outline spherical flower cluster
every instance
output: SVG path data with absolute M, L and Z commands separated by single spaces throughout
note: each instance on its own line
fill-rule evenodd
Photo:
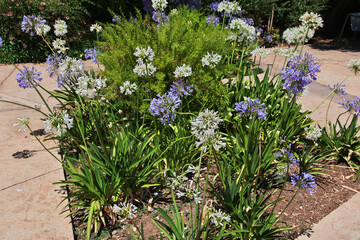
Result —
M 98 57 L 98 50 L 97 52 L 96 47 L 92 48 L 94 49 L 85 49 L 85 58 L 87 59 L 91 59 L 93 63 L 97 64 L 98 62 L 97 55 Z
M 98 33 L 100 33 L 102 31 L 102 27 L 98 24 L 96 24 L 98 23 L 94 24 L 90 26 L 90 30 L 91 32 L 96 31 Z
M 112 19 L 113 24 L 114 23 L 119 22 L 121 21 L 121 17 L 117 15 L 114 15 Z
M 66 41 L 59 38 L 58 38 L 52 42 L 53 46 L 55 50 L 58 50 L 59 54 L 60 52 L 65 53 L 68 48 L 65 47 Z
M 221 226 L 223 226 L 223 223 L 224 221 L 229 222 L 231 221 L 231 217 L 225 213 L 220 210 L 221 209 L 215 210 L 214 207 L 211 206 L 207 208 L 207 213 L 210 217 L 210 219 L 211 223 L 215 224 L 216 227 L 220 225 Z
M 321 127 L 315 126 L 311 128 L 309 128 L 305 127 L 304 129 L 306 132 L 305 138 L 312 141 L 317 141 L 322 135 L 322 129 L 320 128 Z
M 60 110 L 55 112 L 53 113 L 55 114 L 48 115 L 47 119 L 43 121 L 43 123 L 46 133 L 50 134 L 54 134 L 59 137 L 64 134 L 67 130 L 72 128 L 73 126 L 73 118 L 64 110 Z
M 53 54 L 48 56 L 46 63 L 47 64 L 50 66 L 46 68 L 46 70 L 49 74 L 51 78 L 52 77 L 56 74 L 58 74 L 58 70 L 59 64 L 60 62 L 66 59 L 66 57 L 64 54 L 60 53 L 53 53 Z M 57 83 L 60 88 L 59 83 L 64 82 L 61 77 L 61 76 L 58 75 L 57 78 Z
M 160 12 L 164 11 L 164 10 L 167 6 L 167 0 L 152 0 L 152 7 L 153 7 L 155 11 L 160 11 Z
M 282 79 L 285 81 L 282 85 L 286 89 L 290 91 L 294 94 L 300 93 L 304 91 L 306 85 L 310 84 L 311 80 L 317 80 L 316 73 L 320 72 L 320 65 L 314 62 L 317 59 L 308 53 L 305 53 L 303 57 L 300 55 L 292 59 L 288 64 L 288 65 L 281 70 Z
M 329 89 L 334 91 L 334 93 L 343 94 L 341 95 L 346 95 L 345 88 L 345 84 L 339 85 L 339 83 L 336 84 L 335 85 L 334 83 L 333 88 L 330 84 L 328 85 Z
M 268 42 L 268 43 L 272 43 L 273 41 L 273 39 L 271 35 L 268 35 L 264 37 L 264 40 Z
M 272 51 L 277 55 L 278 55 L 291 59 L 299 55 L 298 51 L 295 50 L 295 48 L 286 48 L 274 47 Z
M 123 86 L 120 87 L 120 90 L 121 94 L 130 95 L 136 91 L 137 90 L 137 86 L 136 83 L 132 83 L 132 85 L 129 81 L 125 81 L 123 85 Z
M 151 63 L 144 63 L 142 59 L 140 57 L 137 61 L 137 64 L 133 70 L 134 73 L 140 76 L 147 75 L 151 75 L 156 71 L 156 67 L 150 62 Z
M 23 15 L 23 19 L 21 23 L 21 28 L 23 32 L 28 33 L 32 36 L 34 36 L 36 32 L 36 29 L 40 29 L 45 25 L 46 21 L 41 17 L 36 17 L 33 15 L 29 16 L 25 15 L 24 17 Z
M 68 57 L 65 58 L 58 62 L 58 66 L 57 70 L 59 78 L 58 76 L 57 80 L 58 86 L 60 88 L 70 79 L 79 77 L 83 75 L 84 64 L 79 59 Z
M 238 40 L 239 42 L 243 42 L 246 44 L 250 44 L 255 41 L 256 37 L 256 33 L 255 28 L 247 23 L 241 19 L 233 19 L 230 23 L 229 28 L 231 29 L 238 30 L 237 32 L 236 30 Z
M 177 191 L 176 194 L 177 198 L 180 198 L 185 197 L 191 200 L 195 200 L 193 201 L 197 204 L 200 204 L 202 200 L 200 196 L 200 192 L 198 191 L 196 191 L 196 187 L 193 180 L 190 180 L 188 184 L 183 183 L 177 187 Z
M 299 20 L 303 23 L 301 24 L 307 27 L 315 30 L 321 27 L 323 27 L 323 20 L 320 15 L 312 12 L 309 13 L 307 12 L 301 16 Z
M 217 132 L 219 122 L 224 121 L 217 116 L 217 112 L 210 110 L 206 109 L 204 112 L 200 112 L 197 118 L 195 118 L 191 124 L 191 133 L 197 138 L 195 143 L 197 147 L 201 146 L 201 151 L 206 152 L 208 147 L 211 147 L 217 151 L 219 151 L 221 147 L 225 147 L 226 143 L 221 140 L 226 140 L 223 138 Z
M 221 58 L 221 55 L 220 55 L 216 53 L 214 54 L 212 51 L 211 55 L 208 51 L 207 53 L 202 59 L 202 64 L 203 68 L 205 66 L 210 66 L 208 67 L 213 68 L 220 62 Z
M 3 40 L 0 36 L 0 47 L 4 46 L 3 45 Z
M 169 22 L 169 17 L 163 12 L 158 11 L 154 11 L 152 17 L 152 19 L 156 22 L 160 24 L 164 24 Z
M 27 128 L 28 123 L 29 125 L 30 118 L 26 116 L 22 117 L 24 118 L 17 118 L 18 122 L 14 123 L 13 126 L 14 127 L 19 127 L 19 130 L 17 131 L 25 131 Z
M 65 21 L 63 20 L 57 20 L 55 21 L 54 30 L 55 28 L 54 32 L 56 36 L 63 36 L 68 32 L 67 27 L 67 25 Z
M 314 36 L 315 32 L 312 28 L 308 28 L 304 26 L 299 26 L 297 27 L 289 28 L 284 31 L 283 34 L 283 38 L 290 46 L 290 44 L 294 44 L 305 43 Z
M 214 15 L 209 15 L 206 20 L 207 20 L 207 23 L 212 26 L 217 26 L 219 22 L 219 18 Z
M 360 60 L 357 60 L 351 59 L 348 64 L 348 68 L 352 70 L 353 72 L 354 70 L 355 75 L 359 70 L 360 72 Z
M 344 97 L 343 102 L 339 102 L 339 104 L 343 106 L 345 110 L 349 112 L 354 114 L 355 115 L 360 116 L 360 99 L 358 95 L 356 100 L 346 100 Z
M 136 216 L 137 208 L 136 206 L 130 203 L 125 203 L 121 202 L 120 205 L 120 207 L 115 204 L 113 205 L 112 210 L 113 212 L 122 218 L 120 221 L 121 222 L 123 222 L 128 219 L 132 219 Z
M 193 92 L 193 85 L 185 85 L 185 84 L 181 78 L 180 80 L 173 82 L 173 83 L 170 88 L 170 91 L 174 93 L 174 94 L 179 96 L 180 97 L 184 97 L 182 96 L 188 95 Z
M 44 24 L 44 25 L 37 27 L 35 27 L 36 34 L 40 36 L 43 35 L 45 36 L 51 29 L 52 28 L 48 25 Z
M 266 108 L 262 107 L 264 106 L 264 103 L 262 103 L 257 99 L 252 101 L 250 97 L 248 97 L 247 101 L 243 101 L 238 103 L 235 103 L 235 110 L 239 112 L 239 116 L 243 117 L 245 116 L 250 118 L 251 119 L 253 118 L 255 114 L 260 118 L 265 120 L 267 115 Z
M 259 55 L 260 57 L 264 57 L 268 55 L 272 52 L 272 49 L 267 49 L 264 47 L 259 47 L 255 48 L 251 53 L 252 53 L 252 57 L 253 56 Z
M 191 76 L 192 75 L 192 71 L 191 67 L 184 64 L 182 65 L 184 66 L 180 66 L 176 67 L 175 71 L 174 72 L 176 78 L 187 77 Z
M 19 86 L 25 89 L 28 88 L 33 88 L 39 85 L 39 82 L 43 79 L 40 77 L 41 73 L 41 72 L 36 70 L 34 66 L 30 69 L 29 67 L 23 66 L 24 69 L 19 71 L 21 72 L 17 74 L 16 80 L 19 84 Z
M 214 2 L 210 4 L 209 7 L 212 11 L 217 11 L 217 10 L 219 3 L 218 2 Z
M 135 56 L 141 59 L 145 62 L 149 62 L 153 61 L 155 54 L 151 47 L 150 46 L 146 47 L 148 48 L 136 47 L 136 51 L 134 53 Z
M 220 12 L 224 12 L 227 17 L 231 17 L 229 16 L 234 12 L 240 12 L 241 10 L 241 9 L 238 2 L 234 1 L 234 2 L 225 1 L 225 0 L 221 2 L 217 5 L 217 11 Z
M 288 149 L 284 148 L 281 149 L 279 153 L 275 154 L 275 157 L 283 159 L 285 162 L 291 165 L 295 165 L 294 166 L 298 165 L 298 164 L 300 160 L 292 153 L 291 149 L 291 145 L 290 143 Z
M 306 189 L 312 196 L 312 194 L 314 190 L 317 186 L 314 178 L 311 174 L 305 173 L 304 172 L 299 175 L 298 175 L 294 173 L 291 177 L 291 184 L 292 186 L 296 186 L 299 189 Z
M 167 93 L 163 95 L 157 94 L 155 98 L 151 101 L 149 110 L 152 116 L 159 116 L 158 120 L 160 120 L 162 124 L 168 124 L 176 118 L 176 112 L 179 107 L 181 103 L 181 101 L 180 97 L 172 92 L 167 92 Z
M 76 93 L 81 96 L 87 98 L 92 98 L 96 96 L 96 94 L 100 89 L 105 87 L 106 85 L 106 78 L 104 79 L 100 78 L 96 79 L 92 78 L 93 77 L 83 75 L 77 78 L 76 87 Z

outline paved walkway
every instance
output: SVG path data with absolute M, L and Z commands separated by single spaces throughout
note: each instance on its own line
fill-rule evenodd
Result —
M 63 180 L 63 172 L 59 163 L 51 157 L 49 153 L 45 152 L 28 130 L 19 132 L 12 125 L 18 117 L 29 116 L 31 129 L 36 130 L 43 128 L 39 114 L 34 111 L 10 104 L 0 103 L 0 113 L 1 119 L 0 166 L 1 170 L 0 181 L 0 239 L 73 239 L 73 235 L 70 220 L 62 211 L 64 204 L 57 206 L 65 195 L 65 191 L 51 183 Z M 312 110 L 330 91 L 326 85 L 338 83 L 351 72 L 346 68 L 350 59 L 360 59 L 360 51 L 352 51 L 322 50 L 305 47 L 305 50 L 317 57 L 319 62 L 322 66 L 322 71 L 318 76 L 318 80 L 310 85 L 308 96 L 301 98 L 304 109 Z M 314 227 L 310 239 L 318 240 L 323 239 L 360 239 L 360 192 L 349 201 L 341 206 Z M 15 80 L 17 71 L 13 71 L 13 67 L 8 65 L 0 65 L 0 95 L 3 99 L 15 101 L 32 106 L 41 104 L 41 100 L 36 94 L 34 90 L 19 88 Z M 360 93 L 360 76 L 351 75 L 346 81 L 347 91 L 353 98 Z M 49 78 L 45 70 L 46 64 L 37 64 L 36 69 L 42 72 L 42 85 L 48 89 L 57 89 L 55 79 Z M 323 126 L 328 101 L 327 101 L 311 116 Z M 329 119 L 333 121 L 342 110 L 341 106 L 336 103 L 343 98 L 337 96 L 332 104 Z M 56 146 L 52 141 L 44 143 L 49 147 Z M 272 60 L 269 56 L 264 63 L 271 64 Z M 275 64 L 274 71 L 279 70 L 280 65 Z M 309 239 L 305 236 L 298 239 Z M 279 58 L 277 62 L 283 62 Z

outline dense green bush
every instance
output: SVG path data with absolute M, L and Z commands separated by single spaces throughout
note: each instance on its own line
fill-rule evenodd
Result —
M 192 68 L 193 75 L 186 80 L 188 84 L 194 85 L 194 88 L 204 102 L 208 101 L 210 97 L 216 97 L 219 101 L 219 105 L 228 97 L 224 95 L 225 89 L 219 78 L 225 69 L 216 67 L 210 70 L 202 66 L 201 59 L 209 52 L 221 54 L 224 60 L 225 55 L 231 51 L 231 42 L 223 40 L 229 36 L 229 29 L 222 30 L 220 26 L 213 27 L 206 23 L 206 17 L 202 15 L 199 11 L 193 11 L 188 8 L 179 8 L 177 15 L 170 15 L 169 23 L 163 25 L 159 25 L 151 20 L 148 15 L 143 19 L 139 13 L 136 19 L 129 21 L 121 21 L 116 24 L 110 24 L 105 27 L 103 37 L 104 41 L 100 43 L 101 48 L 106 52 L 100 59 L 105 68 L 105 75 L 112 84 L 112 88 L 117 96 L 119 86 L 126 81 L 134 82 L 139 86 L 143 84 L 149 86 L 150 90 L 145 92 L 146 98 L 153 97 L 158 93 L 162 94 L 169 90 L 171 84 L 175 81 L 174 72 L 177 67 L 186 64 Z M 137 58 L 133 55 L 137 47 L 141 47 L 145 48 L 150 47 L 154 50 L 155 55 L 153 64 L 157 70 L 152 76 L 140 77 L 133 73 Z
M 49 1 L 45 1 L 35 0 L 31 1 L 21 0 L 17 1 L 7 0 L 2 0 L 0 3 L 0 33 L 5 43 L 3 49 L 3 53 L 7 56 L 7 60 L 0 54 L 0 63 L 5 63 L 6 61 L 17 62 L 31 62 L 46 61 L 46 56 L 50 54 L 50 50 L 42 40 L 40 36 L 31 36 L 21 31 L 21 23 L 24 15 L 30 15 L 41 16 L 46 20 L 48 25 L 52 27 L 55 21 L 59 19 L 67 21 L 66 22 L 70 30 L 67 35 L 70 45 L 71 52 L 68 54 L 78 56 L 86 47 L 90 47 L 87 43 L 91 38 L 87 35 L 89 31 L 85 20 L 89 13 L 83 5 L 86 2 L 90 2 L 89 0 L 71 1 L 73 0 Z

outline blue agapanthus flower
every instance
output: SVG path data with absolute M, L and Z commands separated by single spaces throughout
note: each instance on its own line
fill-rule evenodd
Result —
M 33 15 L 29 16 L 25 16 L 27 15 L 23 16 L 23 19 L 21 23 L 21 28 L 25 33 L 29 33 L 32 37 L 33 36 L 36 34 L 36 29 L 40 29 L 45 25 L 46 21 L 41 17 L 37 17 Z
M 121 21 L 121 17 L 117 15 L 114 15 L 112 19 L 113 24 L 114 23 L 119 22 Z
M 247 101 L 243 101 L 238 103 L 235 103 L 235 110 L 239 112 L 239 116 L 243 117 L 245 116 L 250 118 L 251 119 L 253 118 L 255 114 L 260 118 L 265 120 L 267 115 L 266 108 L 262 107 L 264 106 L 264 103 L 262 103 L 257 99 L 252 101 L 250 97 L 248 97 Z
M 339 102 L 339 104 L 343 106 L 345 110 L 354 114 L 355 115 L 360 116 L 360 99 L 358 95 L 356 100 L 347 100 L 344 98 L 343 97 L 343 102 Z
M 219 2 L 214 2 L 210 4 L 209 7 L 212 11 L 217 11 L 217 8 L 219 4 Z
M 156 98 L 155 98 L 151 101 L 149 110 L 152 116 L 159 116 L 158 120 L 160 120 L 162 124 L 168 124 L 176 118 L 176 112 L 179 107 L 181 103 L 180 97 L 174 93 L 172 92 L 167 92 L 167 93 L 163 95 L 157 94 Z
M 93 63 L 97 64 L 98 62 L 98 61 L 97 57 L 98 53 L 96 49 L 96 47 L 92 48 L 94 49 L 85 49 L 85 58 L 87 59 L 91 59 Z
M 313 57 L 310 53 L 305 53 L 303 57 L 300 55 L 295 57 L 289 62 L 287 66 L 283 68 L 280 72 L 284 81 L 281 85 L 286 89 L 290 91 L 294 94 L 300 93 L 304 91 L 306 85 L 310 84 L 312 80 L 317 80 L 316 73 L 320 72 L 320 65 L 314 61 L 318 58 Z
M 294 173 L 291 177 L 291 184 L 292 186 L 296 186 L 299 189 L 306 189 L 310 194 L 311 195 L 317 186 L 314 178 L 311 174 L 305 173 L 304 172 L 299 175 L 298 175 Z
M 339 85 L 339 83 L 336 84 L 335 85 L 334 83 L 333 88 L 330 84 L 328 85 L 330 90 L 336 89 L 335 90 L 334 92 L 337 93 L 344 95 L 346 95 L 345 88 L 345 84 Z
M 219 18 L 214 15 L 209 15 L 207 18 L 207 23 L 212 26 L 217 26 L 219 22 Z
M 183 96 L 191 94 L 193 91 L 193 85 L 187 85 L 182 81 L 184 80 L 180 79 L 172 84 L 170 88 L 170 91 L 176 95 L 180 96 L 178 97 L 183 97 Z
M 271 35 L 268 35 L 264 37 L 265 41 L 269 42 L 267 43 L 272 43 L 273 41 L 273 39 Z
M 0 38 L 0 47 L 4 46 L 3 45 L 3 41 L 1 37 Z
M 300 161 L 291 151 L 291 144 L 289 144 L 289 148 L 287 149 L 285 148 L 281 149 L 279 153 L 275 154 L 275 157 L 280 158 L 284 158 L 290 165 L 294 165 L 294 166 L 298 165 L 299 161 Z
M 160 24 L 164 24 L 168 22 L 169 22 L 169 17 L 163 12 L 158 11 L 154 11 L 152 17 L 152 19 L 156 22 Z
M 254 25 L 254 20 L 252 18 L 248 18 L 242 17 L 243 18 L 239 18 L 249 25 L 252 26 Z
M 41 72 L 36 70 L 34 66 L 30 69 L 29 67 L 24 66 L 23 65 L 24 69 L 19 71 L 21 72 L 17 74 L 16 80 L 19 84 L 19 86 L 25 89 L 28 88 L 34 88 L 34 86 L 38 86 L 40 81 L 42 80 L 41 76 L 40 78 Z

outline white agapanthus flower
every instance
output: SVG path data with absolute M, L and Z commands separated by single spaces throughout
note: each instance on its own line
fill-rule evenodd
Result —
M 206 108 L 204 112 L 200 112 L 198 116 L 191 124 L 191 133 L 196 136 L 199 134 L 202 134 L 203 131 L 210 129 L 217 129 L 220 122 L 223 121 L 220 117 L 217 116 L 217 112 L 212 110 L 207 109 Z
M 147 75 L 151 75 L 156 72 L 156 67 L 151 63 L 144 63 L 142 59 L 140 57 L 137 61 L 137 64 L 133 70 L 134 73 L 140 76 Z
M 195 143 L 196 147 L 200 147 L 200 148 L 202 152 L 206 152 L 208 147 L 212 147 L 217 151 L 221 150 L 219 149 L 226 146 L 226 143 L 222 141 L 227 139 L 222 137 L 215 131 L 217 130 L 214 129 L 208 129 L 199 134 L 196 136 L 197 140 Z
M 84 64 L 79 59 L 73 58 L 67 56 L 67 57 L 60 62 L 59 61 L 58 68 L 58 73 L 61 77 L 66 78 L 72 78 L 77 77 L 82 75 L 84 67 Z
M 286 29 L 283 33 L 283 38 L 290 46 L 290 44 L 305 43 L 314 36 L 315 32 L 313 29 L 307 27 L 302 25 L 302 26 L 295 27 Z
M 301 21 L 304 26 L 311 28 L 315 30 L 321 27 L 323 27 L 323 20 L 319 14 L 311 12 L 309 13 L 307 12 L 301 16 L 299 20 Z
M 121 94 L 130 95 L 136 91 L 137 90 L 137 86 L 136 83 L 130 83 L 129 81 L 125 81 L 123 85 L 124 86 L 120 86 L 120 90 Z
M 22 117 L 24 118 L 17 118 L 18 122 L 14 123 L 13 126 L 14 127 L 19 127 L 19 130 L 17 131 L 25 131 L 27 128 L 27 126 L 29 123 L 30 118 L 26 116 Z
M 348 64 L 348 68 L 353 71 L 355 72 L 355 74 L 360 71 L 360 59 L 356 60 L 355 59 L 351 59 Z
M 128 219 L 132 219 L 136 216 L 137 208 L 136 206 L 131 203 L 128 203 L 126 204 L 122 202 L 121 201 L 120 206 L 118 206 L 115 204 L 113 205 L 112 210 L 112 211 L 116 214 L 121 218 L 123 219 L 119 220 L 122 222 Z
M 201 147 L 201 151 L 206 152 L 208 147 L 211 147 L 217 151 L 221 148 L 226 146 L 226 143 L 222 141 L 227 139 L 221 137 L 221 135 L 217 133 L 218 126 L 219 122 L 224 121 L 217 116 L 217 112 L 207 109 L 203 112 L 199 113 L 198 117 L 191 123 L 191 132 L 196 138 L 196 147 Z
M 247 23 L 241 19 L 233 19 L 230 23 L 229 28 L 234 30 L 239 30 L 237 31 L 236 31 L 238 40 L 240 42 L 244 42 L 245 44 L 249 44 L 253 43 L 256 39 L 256 32 L 255 27 L 252 26 Z
M 142 59 L 142 60 L 146 62 L 151 61 L 153 61 L 155 54 L 151 47 L 149 45 L 147 48 L 137 47 L 135 52 L 134 53 L 135 56 Z
M 265 57 L 270 54 L 273 50 L 274 49 L 268 49 L 264 47 L 258 47 L 256 48 L 251 52 L 253 57 L 257 56 L 258 54 L 261 57 Z
M 95 79 L 91 77 L 87 76 L 84 75 L 77 78 L 76 87 L 76 93 L 82 97 L 91 98 L 95 97 L 98 91 L 106 86 L 106 78 L 104 79 L 101 78 Z
M 67 25 L 65 21 L 63 20 L 57 20 L 55 21 L 54 30 L 55 28 L 54 32 L 56 36 L 63 36 L 68 32 L 67 27 Z
M 294 58 L 294 57 L 299 55 L 299 52 L 294 49 L 296 48 L 284 48 L 276 47 L 275 49 L 274 47 L 272 51 L 277 55 L 283 56 L 291 59 Z
M 169 16 L 174 16 L 178 14 L 178 10 L 175 8 L 171 10 L 169 14 Z
M 60 136 L 64 134 L 67 130 L 72 128 L 73 126 L 73 119 L 65 110 L 61 110 L 51 115 L 48 115 L 47 119 L 43 121 L 43 124 L 45 128 L 46 133 L 51 134 L 55 134 L 56 136 Z
M 61 50 L 63 47 L 64 49 L 64 47 L 66 43 L 66 41 L 61 39 L 62 38 L 58 38 L 52 42 L 53 46 L 55 50 Z
M 191 76 L 192 75 L 192 71 L 191 67 L 184 64 L 182 65 L 184 66 L 180 66 L 176 67 L 175 71 L 174 72 L 176 78 L 187 77 Z
M 235 2 L 223 1 L 219 3 L 217 9 L 218 12 L 223 12 L 227 14 L 230 14 L 234 12 L 235 11 L 241 11 L 241 9 L 238 3 L 239 2 L 233 1 Z
M 214 54 L 212 51 L 211 55 L 208 51 L 207 53 L 202 59 L 202 64 L 203 68 L 205 66 L 210 66 L 208 67 L 213 68 L 220 62 L 221 58 L 221 55 L 220 55 L 216 53 Z
M 152 0 L 152 6 L 156 12 L 157 11 L 163 12 L 166 7 L 167 7 L 167 0 Z
M 96 31 L 98 33 L 100 33 L 102 31 L 102 27 L 98 24 L 96 24 L 98 23 L 94 24 L 90 26 L 90 30 L 91 32 Z
M 305 127 L 304 130 L 306 131 L 306 135 L 305 138 L 309 140 L 316 141 L 322 136 L 322 129 L 317 126 L 316 126 L 309 128 Z
M 37 34 L 37 35 L 41 36 L 42 35 L 46 35 L 51 29 L 52 28 L 48 25 L 45 24 L 40 27 L 37 27 L 36 25 L 35 30 Z
M 231 217 L 225 213 L 220 210 L 221 209 L 215 210 L 211 205 L 208 209 L 207 207 L 207 212 L 209 215 L 212 223 L 216 225 L 214 226 L 223 226 L 223 223 L 224 221 L 229 222 L 231 221 Z

